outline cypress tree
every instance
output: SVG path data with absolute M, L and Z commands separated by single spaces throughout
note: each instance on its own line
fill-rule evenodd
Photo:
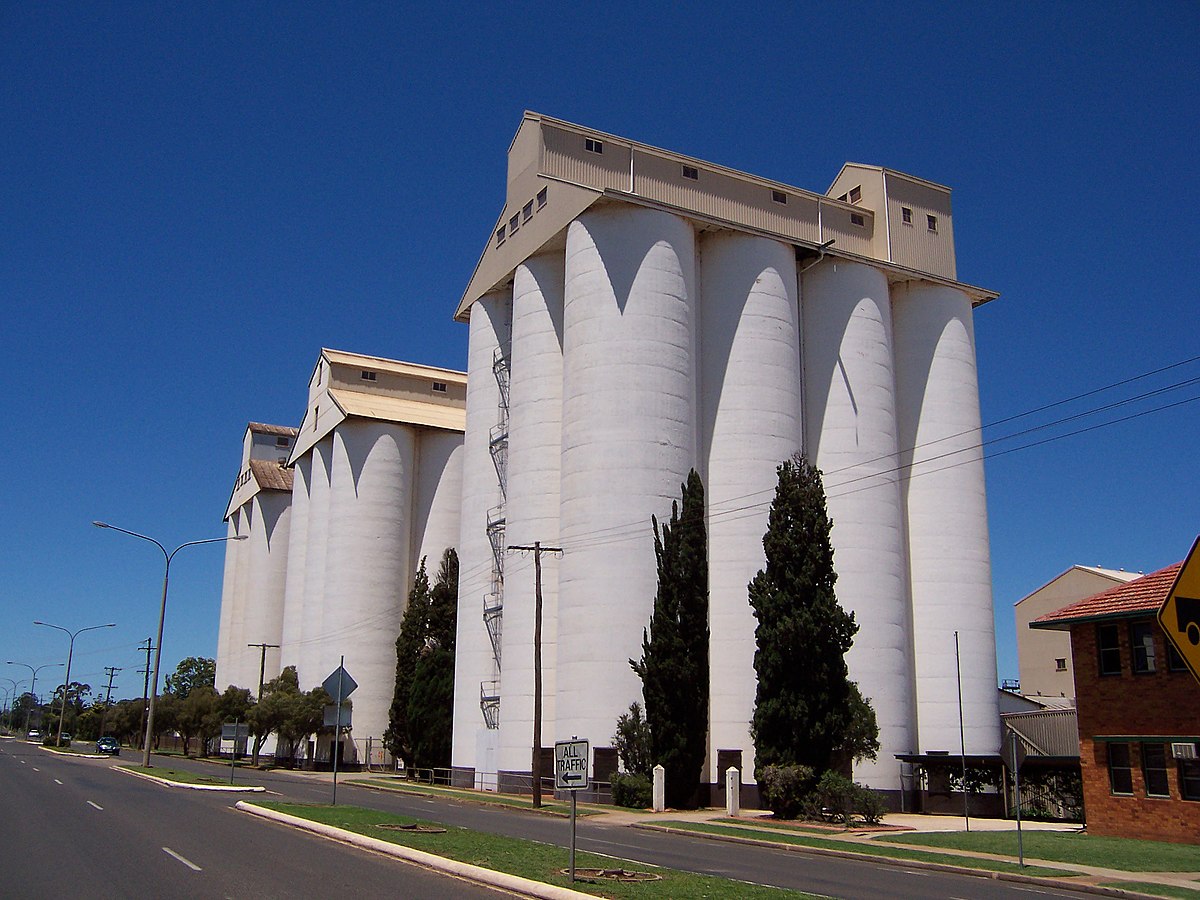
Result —
M 404 761 L 406 768 L 413 765 L 412 741 L 408 720 L 409 701 L 414 673 L 425 644 L 431 605 L 431 592 L 426 570 L 426 559 L 422 558 L 411 589 L 396 643 L 397 658 L 394 694 L 389 713 L 389 726 L 383 740 L 393 756 Z
M 831 528 L 820 472 L 799 454 L 778 467 L 778 483 L 763 541 L 766 565 L 749 584 L 749 601 L 757 619 L 755 664 L 757 688 L 752 730 L 756 751 L 756 779 L 766 765 L 806 765 L 819 774 L 836 765 L 836 752 L 844 743 L 855 708 L 844 657 L 857 631 L 853 614 L 842 609 L 836 599 Z
M 451 548 L 444 552 L 434 586 L 429 592 L 424 640 L 413 670 L 408 699 L 407 720 L 413 764 L 425 768 L 449 768 L 451 759 L 458 580 L 459 563 L 456 551 Z
M 707 542 L 703 484 L 693 469 L 682 489 L 681 503 L 673 503 L 670 522 L 660 527 L 657 518 L 653 518 L 658 587 L 649 629 L 644 630 L 642 659 L 629 662 L 642 681 L 646 720 L 649 727 L 651 760 L 665 768 L 665 801 L 672 808 L 695 808 L 706 747 L 709 697 Z

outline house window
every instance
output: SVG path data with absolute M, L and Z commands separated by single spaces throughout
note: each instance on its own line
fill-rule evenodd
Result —
M 682 174 L 684 178 L 692 180 L 698 180 L 698 169 L 695 167 L 684 165 L 682 167 Z
M 1182 656 L 1174 645 L 1168 641 L 1166 644 L 1167 667 L 1169 672 L 1187 672 L 1187 666 Z
M 1130 625 L 1130 638 L 1133 651 L 1132 664 L 1133 671 L 1140 674 L 1153 673 L 1156 669 L 1156 660 L 1153 630 L 1153 626 L 1148 622 L 1137 622 Z
M 1166 748 L 1163 743 L 1141 743 L 1141 750 L 1143 771 L 1146 793 L 1150 797 L 1170 797 L 1167 773 L 1167 763 Z
M 785 192 L 774 190 L 772 192 L 772 200 L 777 203 L 783 204 L 787 204 L 787 196 Z
M 852 225 L 859 227 L 865 227 L 865 219 L 864 215 L 852 213 L 850 216 L 850 221 Z
M 1111 793 L 1118 794 L 1132 795 L 1132 770 L 1130 762 L 1130 745 L 1126 743 L 1108 743 L 1107 750 Z
M 506 230 L 503 225 L 496 230 L 495 234 L 497 247 L 504 243 L 506 235 Z
M 902 207 L 902 222 L 908 225 L 912 225 L 913 214 L 912 213 L 912 208 Z
M 524 222 L 528 222 L 533 216 L 533 200 L 524 205 L 522 212 L 522 217 Z
M 1119 627 L 1115 625 L 1097 625 L 1097 643 L 1099 655 L 1099 675 L 1118 675 L 1122 674 Z
M 599 140 L 591 138 L 585 138 L 585 151 L 600 154 L 603 154 L 603 142 Z
M 861 186 L 857 186 L 848 192 L 849 202 L 855 204 L 859 203 L 861 200 Z
M 275 442 L 277 447 L 289 447 L 289 439 L 286 437 L 277 437 Z
M 1182 800 L 1200 801 L 1200 760 L 1179 760 L 1178 765 L 1179 783 Z
M 361 370 L 361 380 L 373 382 L 377 381 L 377 373 L 371 371 L 365 370 Z
M 436 393 L 447 393 L 447 383 L 434 381 L 432 385 L 432 391 Z
M 938 221 L 936 216 L 932 215 L 927 215 L 927 223 L 928 231 L 931 232 L 936 233 L 938 229 Z
M 510 218 L 508 227 L 510 234 L 515 232 L 519 227 L 519 215 L 514 215 Z
M 543 188 L 537 192 L 537 205 L 539 210 L 546 206 L 548 197 L 548 188 Z
M 1055 658 L 1055 670 L 1061 672 L 1066 671 L 1067 667 L 1066 662 L 1066 658 Z

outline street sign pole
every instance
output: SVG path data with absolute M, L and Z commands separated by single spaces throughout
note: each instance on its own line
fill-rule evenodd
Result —
M 1015 763 L 1014 768 L 1016 815 L 1018 846 L 1019 866 L 1024 869 L 1023 852 L 1023 840 L 1021 810 L 1021 794 L 1019 770 L 1020 766 L 1017 747 L 1017 734 L 1015 729 L 1010 729 L 1010 733 L 1012 748 L 1012 757 Z
M 575 883 L 577 792 L 588 787 L 587 767 L 590 756 L 589 741 L 573 738 L 569 741 L 560 741 L 555 743 L 555 789 L 569 791 L 571 800 L 570 827 L 570 882 Z
M 336 806 L 338 764 L 338 751 L 340 743 L 341 715 L 341 708 L 343 696 L 343 689 L 344 679 L 339 676 L 338 681 L 336 703 L 336 711 L 333 740 L 331 744 L 331 754 L 333 758 L 332 799 L 332 805 Z M 341 655 L 339 663 L 339 675 L 344 669 L 344 655 Z
M 571 797 L 571 814 L 570 818 L 571 824 L 570 857 L 570 879 L 573 884 L 576 879 L 576 829 L 577 795 L 573 790 L 570 795 Z

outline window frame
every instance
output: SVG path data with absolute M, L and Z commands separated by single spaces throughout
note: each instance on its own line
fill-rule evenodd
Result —
M 1055 672 L 1063 672 L 1067 671 L 1067 667 L 1066 658 L 1055 658 Z
M 1168 775 L 1167 748 L 1165 744 L 1158 742 L 1143 742 L 1140 746 L 1141 760 L 1145 793 L 1148 798 L 1163 799 L 1169 799 L 1171 795 Z M 1151 772 L 1161 773 L 1161 785 L 1164 789 L 1156 794 L 1151 791 Z M 1148 748 L 1157 748 L 1161 755 L 1161 765 L 1157 765 L 1152 768 L 1149 764 L 1149 758 Z
M 1131 757 L 1130 744 L 1122 742 L 1111 742 L 1106 745 L 1107 766 L 1110 784 L 1110 793 L 1115 796 L 1134 796 L 1132 777 L 1133 770 Z M 1123 778 L 1128 779 L 1128 791 L 1118 790 L 1116 777 L 1119 770 L 1123 774 Z M 1113 758 L 1116 750 L 1123 750 L 1124 760 L 1120 764 Z
M 681 167 L 681 173 L 683 178 L 694 181 L 698 181 L 699 173 L 698 167 L 682 164 Z
M 913 224 L 913 212 L 912 208 L 906 207 L 901 207 L 902 219 L 902 223 L 911 227 Z
M 1131 647 L 1131 671 L 1136 675 L 1156 674 L 1157 668 L 1157 656 L 1153 624 L 1147 621 L 1131 622 L 1129 628 L 1129 636 Z M 1138 638 L 1139 633 L 1142 638 L 1139 642 Z
M 931 233 L 938 233 L 938 217 L 931 214 L 927 214 L 927 230 Z
M 850 224 L 855 227 L 865 228 L 865 216 L 858 213 L 850 213 Z
M 378 378 L 378 373 L 370 370 L 360 370 L 360 380 L 370 382 L 377 382 Z
M 585 136 L 584 147 L 585 152 L 595 153 L 602 156 L 604 152 L 604 142 L 600 139 Z
M 1114 623 L 1098 623 L 1096 627 L 1096 640 L 1098 675 L 1103 676 L 1115 676 L 1120 677 L 1123 673 L 1123 666 L 1120 642 L 1120 627 Z M 1114 637 L 1114 642 L 1112 646 L 1106 646 L 1102 636 L 1110 632 Z M 1115 655 L 1116 667 L 1106 666 L 1105 659 L 1107 654 Z
M 544 187 L 539 190 L 536 196 L 537 208 L 540 210 L 546 207 L 548 200 L 548 187 Z
M 786 192 L 772 189 L 772 198 L 773 202 L 786 205 L 788 201 L 788 196 Z
M 1170 640 L 1165 640 L 1166 652 L 1166 671 L 1171 673 L 1180 672 L 1188 672 L 1189 668 L 1181 653 Z
M 444 382 L 433 381 L 431 389 L 433 393 L 441 393 L 443 394 L 448 392 L 448 384 Z
M 1177 760 L 1177 774 L 1181 800 L 1200 803 L 1200 760 Z

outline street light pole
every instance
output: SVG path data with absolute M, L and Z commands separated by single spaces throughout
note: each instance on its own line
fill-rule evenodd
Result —
M 69 679 L 73 654 L 73 646 L 75 638 L 80 634 L 87 631 L 111 627 L 115 627 L 115 623 L 109 623 L 101 625 L 86 627 L 73 632 L 64 627 L 40 621 L 33 621 L 35 625 L 47 627 L 62 631 L 68 635 L 70 639 L 68 656 L 64 678 L 63 693 L 60 709 L 60 716 L 55 743 L 55 747 L 61 747 L 61 739 L 65 717 L 65 709 L 70 683 Z
M 155 647 L 152 677 L 152 690 L 150 691 L 143 751 L 143 767 L 150 768 L 151 748 L 161 656 L 170 567 L 173 558 L 182 548 L 203 544 L 245 540 L 247 535 L 237 535 L 220 538 L 206 539 L 186 542 L 169 551 L 158 541 L 151 537 L 99 521 L 93 521 L 96 527 L 113 530 L 155 544 L 163 554 L 165 563 L 157 637 L 157 643 Z
M 32 674 L 30 694 L 32 699 L 30 706 L 27 710 L 25 728 L 26 738 L 28 735 L 32 706 L 37 704 L 37 697 L 35 691 L 37 673 L 44 668 L 64 665 L 61 663 L 56 663 L 44 664 L 35 668 L 29 664 L 12 661 L 11 660 L 6 663 L 12 665 L 19 665 L 30 669 Z
M 10 731 L 12 727 L 12 721 L 11 710 L 15 710 L 15 702 L 18 696 L 18 688 L 20 681 L 8 678 L 1 679 L 12 685 L 12 687 L 8 694 L 8 700 L 6 701 L 4 713 L 8 720 L 8 727 Z

